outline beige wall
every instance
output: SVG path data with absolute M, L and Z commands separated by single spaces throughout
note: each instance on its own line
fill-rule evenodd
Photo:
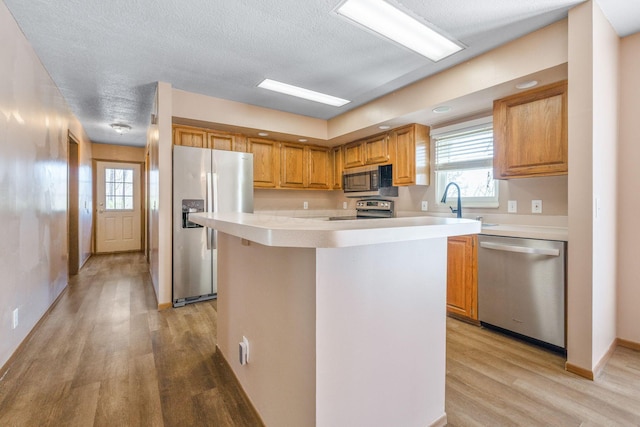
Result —
M 618 212 L 618 294 L 617 298 L 618 310 L 618 323 L 617 334 L 619 338 L 640 343 L 640 311 L 638 307 L 640 303 L 640 269 L 638 265 L 638 243 L 640 239 L 640 226 L 638 222 L 638 213 L 640 209 L 640 169 L 639 165 L 640 153 L 640 86 L 637 79 L 640 74 L 640 33 L 625 38 L 621 40 L 620 67 L 619 139 Z
M 172 290 L 172 91 L 170 83 L 158 82 L 154 109 L 157 123 L 151 123 L 148 130 L 148 137 L 147 148 L 149 155 L 149 172 L 148 219 L 150 263 L 150 272 L 159 307 L 164 308 L 171 304 Z
M 135 147 L 118 145 L 94 143 L 92 145 L 92 155 L 93 159 L 129 162 L 138 162 L 143 163 L 145 160 L 145 148 L 141 147 Z
M 79 141 L 79 241 L 80 265 L 89 257 L 91 244 L 92 208 L 91 145 L 80 124 L 70 111 L 61 94 L 42 65 L 4 4 L 0 3 L 0 111 L 0 275 L 0 366 L 4 365 L 38 321 L 68 284 L 67 189 L 67 135 L 70 130 Z M 12 329 L 12 313 L 16 308 L 19 312 L 19 322 L 16 329 Z
M 591 1 L 570 10 L 569 17 L 569 233 L 568 270 L 568 364 L 590 371 L 595 370 L 615 339 L 616 251 L 616 219 L 617 85 L 618 38 L 596 3 Z M 596 212 L 596 200 L 601 208 Z

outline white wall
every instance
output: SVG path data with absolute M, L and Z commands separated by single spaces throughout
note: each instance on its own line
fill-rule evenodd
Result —
M 640 209 L 640 169 L 639 165 L 640 151 L 639 137 L 640 133 L 640 85 L 638 81 L 640 74 L 640 33 L 625 38 L 621 41 L 620 64 L 619 134 L 619 148 L 618 165 L 619 169 L 618 206 L 618 288 L 618 325 L 617 334 L 619 338 L 640 344 L 640 311 L 638 307 L 640 303 L 640 266 L 638 262 L 638 243 L 640 239 L 640 225 L 637 220 Z
M 89 257 L 91 246 L 92 205 L 91 145 L 79 123 L 70 111 L 61 94 L 42 65 L 4 4 L 0 4 L 0 113 L 0 295 L 0 366 L 4 365 L 38 321 L 68 284 L 67 185 L 67 137 L 69 129 L 79 141 L 79 251 L 81 264 Z M 12 314 L 15 308 L 19 310 L 19 322 L 16 329 L 12 329 Z
M 568 185 L 569 207 L 568 286 L 568 365 L 592 372 L 615 340 L 616 220 L 617 94 L 617 78 L 618 38 L 595 2 L 589 1 L 569 11 L 569 177 Z M 596 197 L 601 208 L 596 219 L 594 207 Z

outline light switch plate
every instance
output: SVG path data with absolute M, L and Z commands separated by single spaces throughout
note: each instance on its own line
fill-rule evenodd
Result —
M 421 204 L 421 210 L 424 211 L 428 211 L 428 201 L 422 201 Z
M 542 213 L 542 200 L 532 200 L 532 205 L 531 212 L 534 213 Z
M 508 203 L 508 213 L 517 213 L 517 201 L 515 200 L 509 200 Z

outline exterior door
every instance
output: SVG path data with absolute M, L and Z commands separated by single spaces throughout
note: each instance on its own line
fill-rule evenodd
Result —
M 141 209 L 140 164 L 134 163 L 106 162 L 98 161 L 97 166 L 97 205 L 96 253 L 106 253 L 128 251 L 136 251 L 141 249 Z

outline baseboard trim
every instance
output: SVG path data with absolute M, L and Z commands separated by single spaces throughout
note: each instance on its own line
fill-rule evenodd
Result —
M 432 423 L 431 422 L 430 427 L 444 427 L 448 424 L 447 420 L 447 416 L 445 412 L 444 414 Z
M 565 370 L 572 373 L 582 377 L 590 380 L 594 380 L 594 376 L 593 371 L 572 364 L 568 362 L 565 362 Z
M 596 365 L 593 371 L 595 378 L 601 373 L 603 369 L 609 361 L 615 351 L 618 343 L 618 339 L 614 339 L 607 351 Z
M 611 344 L 608 350 L 596 365 L 593 370 L 589 370 L 572 364 L 568 362 L 565 363 L 565 370 L 593 381 L 602 371 L 609 361 L 613 355 L 617 346 L 622 344 L 620 339 L 615 339 Z M 638 349 L 640 349 L 640 345 L 638 345 Z
M 619 338 L 617 340 L 617 344 L 622 347 L 638 351 L 640 351 L 640 343 L 623 339 Z
M 216 343 L 216 350 L 214 355 L 214 359 L 218 361 L 221 368 L 227 378 L 232 379 L 238 386 L 239 391 L 250 409 L 252 410 L 255 415 L 262 423 L 262 427 L 266 426 L 262 418 L 249 397 L 243 387 L 229 363 L 224 356 L 219 346 Z
M 158 311 L 161 311 L 172 307 L 172 303 L 170 302 L 168 303 L 158 303 Z
M 0 378 L 3 378 L 6 373 L 10 368 L 12 364 L 20 355 L 31 338 L 35 332 L 43 322 L 48 316 L 67 291 L 69 287 L 69 282 L 65 287 L 58 296 L 41 317 L 38 321 L 32 328 L 6 362 L 0 369 Z

